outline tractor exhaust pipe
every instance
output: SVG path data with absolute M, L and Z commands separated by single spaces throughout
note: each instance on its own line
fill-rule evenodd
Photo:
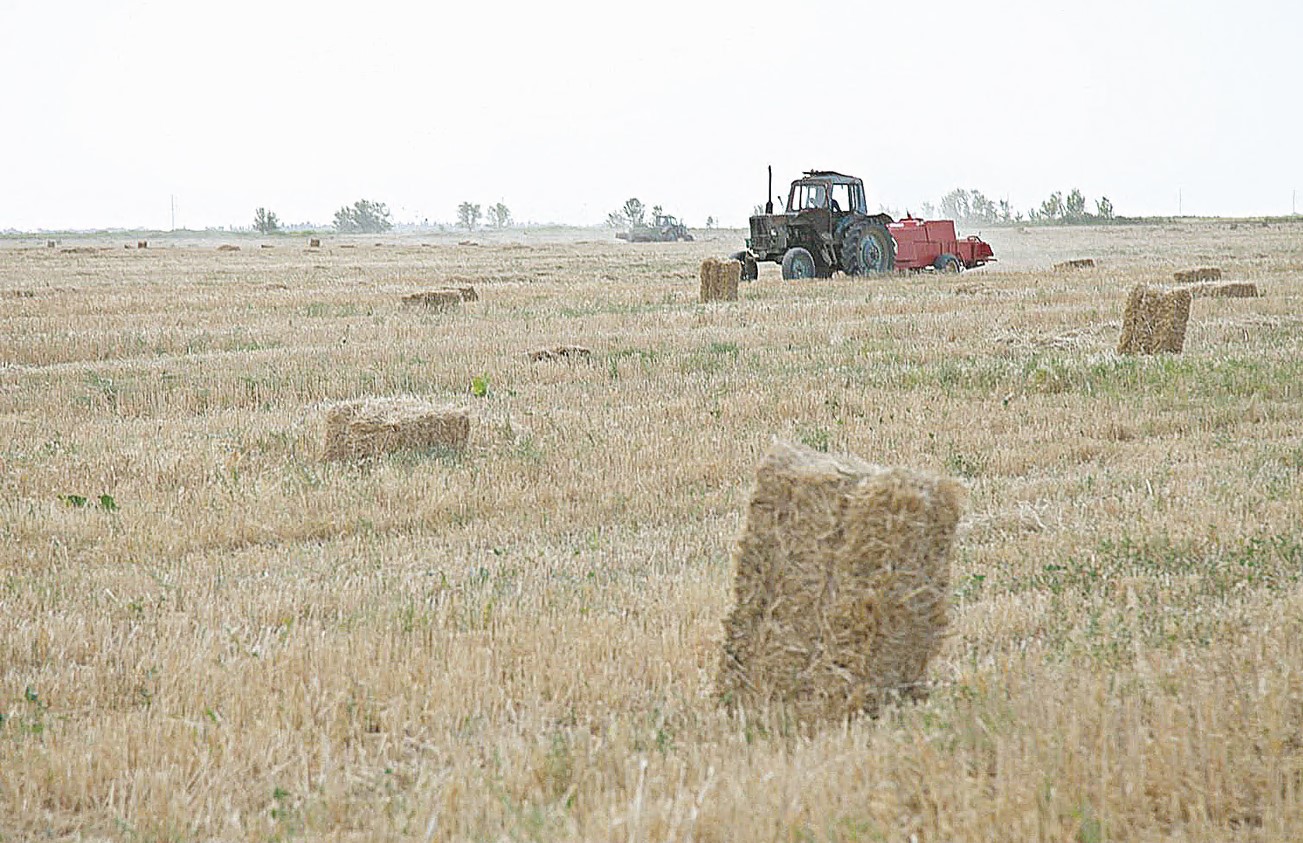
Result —
M 765 211 L 766 215 L 773 215 L 773 203 L 772 199 L 773 195 L 772 182 L 772 165 L 768 165 L 768 180 L 767 201 L 765 207 Z

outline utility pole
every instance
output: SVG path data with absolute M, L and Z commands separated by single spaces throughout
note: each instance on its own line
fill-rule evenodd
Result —
M 1297 214 L 1296 202 L 1297 196 L 1297 191 L 1295 188 L 1292 193 L 1291 215 L 1296 216 Z
M 1183 192 L 1181 188 L 1178 188 L 1178 216 L 1183 216 Z
M 171 230 L 175 232 L 175 196 L 173 193 L 171 196 Z

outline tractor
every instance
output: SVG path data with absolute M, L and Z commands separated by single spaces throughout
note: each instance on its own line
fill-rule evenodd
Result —
M 616 234 L 616 238 L 634 242 L 658 242 L 693 241 L 693 236 L 688 230 L 686 226 L 671 215 L 656 214 L 651 224 L 635 223 L 629 232 L 621 232 Z
M 909 216 L 897 222 L 886 214 L 868 214 L 862 179 L 831 171 L 811 170 L 791 183 L 785 214 L 774 214 L 772 199 L 766 203 L 765 213 L 751 216 L 747 249 L 731 256 L 742 263 L 744 281 L 757 278 L 759 260 L 780 263 L 783 279 L 828 278 L 837 270 L 856 276 L 900 270 L 930 270 L 955 273 L 994 261 L 992 248 L 978 237 L 958 238 L 952 220 L 921 220 Z M 772 171 L 770 167 L 769 193 L 772 197 Z

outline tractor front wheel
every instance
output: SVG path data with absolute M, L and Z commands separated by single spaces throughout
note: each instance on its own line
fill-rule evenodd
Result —
M 866 222 L 858 225 L 846 233 L 846 247 L 843 251 L 843 262 L 848 275 L 862 275 L 891 271 L 895 266 L 895 243 L 890 233 L 884 225 L 876 222 Z
M 958 274 L 963 267 L 960 261 L 954 254 L 944 253 L 937 257 L 933 263 L 934 270 L 939 273 L 952 274 Z
M 803 247 L 794 247 L 785 253 L 782 260 L 782 279 L 787 280 L 808 279 L 817 277 L 817 268 L 812 254 Z
M 742 265 L 741 278 L 742 281 L 754 281 L 758 279 L 758 264 L 754 257 L 746 251 L 740 251 L 731 255 L 730 259 L 738 261 Z

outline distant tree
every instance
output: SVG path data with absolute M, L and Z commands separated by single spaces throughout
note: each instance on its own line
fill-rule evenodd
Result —
M 752 215 L 755 216 L 763 215 L 765 212 L 765 205 L 761 204 L 758 204 L 753 207 Z
M 281 228 L 281 224 L 276 214 L 262 207 L 258 207 L 255 212 L 254 227 L 260 233 L 267 234 L 279 232 Z
M 644 222 L 645 216 L 645 209 L 643 204 L 638 198 L 630 198 L 623 205 L 622 212 L 629 225 L 640 225 Z
M 930 201 L 923 201 L 919 207 L 920 213 L 924 219 L 934 219 L 937 215 L 937 209 L 935 204 Z
M 1041 204 L 1038 215 L 1033 219 L 1046 222 L 1057 222 L 1062 220 L 1064 216 L 1064 205 L 1061 191 L 1055 191 Z
M 1114 219 L 1114 209 L 1110 200 L 1106 197 L 1101 197 L 1096 203 L 1096 216 L 1103 220 L 1110 220 Z
M 614 211 L 609 213 L 606 221 L 606 225 L 611 228 L 620 228 L 624 226 L 626 222 L 626 219 L 621 211 Z
M 334 226 L 339 233 L 381 233 L 391 230 L 390 212 L 386 204 L 368 200 L 359 200 L 352 206 L 344 206 L 335 213 Z
M 966 221 L 973 223 L 981 223 L 990 224 L 998 221 L 997 205 L 978 190 L 974 189 L 970 193 L 970 214 Z
M 469 231 L 474 229 L 477 226 L 481 216 L 481 206 L 467 201 L 462 203 L 458 206 L 458 224 Z
M 998 217 L 1001 222 L 1011 222 L 1014 218 L 1014 213 L 1010 202 L 1006 199 L 1001 199 L 998 203 Z
M 511 225 L 512 220 L 510 211 L 501 201 L 488 207 L 486 213 L 487 223 L 497 229 L 502 229 Z
M 941 211 L 943 216 L 947 218 L 966 222 L 972 214 L 971 198 L 967 190 L 956 188 L 943 196 L 941 200 Z
M 707 230 L 713 229 L 716 224 L 716 219 L 712 216 L 708 216 L 705 222 L 705 226 Z
M 1066 221 L 1073 222 L 1080 222 L 1085 220 L 1086 216 L 1086 201 L 1084 196 L 1078 188 L 1072 188 L 1064 202 L 1063 215 Z
M 652 207 L 651 211 L 651 215 L 653 220 L 663 215 L 663 207 L 658 204 Z

